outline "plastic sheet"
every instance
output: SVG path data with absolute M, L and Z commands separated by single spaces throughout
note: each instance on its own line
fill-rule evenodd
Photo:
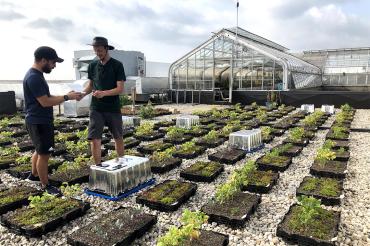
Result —
M 250 151 L 259 147 L 262 145 L 262 139 L 261 130 L 259 129 L 254 129 L 252 130 L 243 130 L 236 132 L 230 134 L 229 139 L 229 146 L 235 148 Z
M 315 109 L 315 108 L 314 104 L 302 104 L 301 106 L 301 110 L 304 111 L 311 113 L 313 113 Z
M 200 124 L 199 123 L 199 116 L 193 115 L 182 115 L 176 118 L 176 126 L 178 127 L 190 129 L 192 126 Z
M 334 105 L 322 105 L 321 107 L 321 111 L 325 113 L 335 114 L 334 113 Z

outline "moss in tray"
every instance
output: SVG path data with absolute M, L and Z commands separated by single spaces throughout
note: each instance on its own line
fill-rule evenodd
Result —
M 15 187 L 17 188 L 5 190 L 1 192 L 0 193 L 0 206 L 14 202 L 28 197 L 31 191 L 34 191 L 34 189 L 29 187 Z
M 214 162 L 206 162 L 201 161 L 197 162 L 185 170 L 186 172 L 203 176 L 205 176 L 209 177 L 213 175 L 215 171 L 219 169 L 222 165 L 218 163 Z
M 312 192 L 317 191 L 320 195 L 324 196 L 333 197 L 338 197 L 341 193 L 339 181 L 335 179 L 327 178 L 317 178 L 311 177 L 304 181 L 302 185 L 302 190 L 305 191 Z
M 11 220 L 20 226 L 38 226 L 38 224 L 43 223 L 58 218 L 66 212 L 72 209 L 80 206 L 80 203 L 76 200 L 54 197 L 56 196 L 48 195 L 44 194 L 41 198 L 39 197 L 38 201 L 34 202 L 35 197 L 30 197 L 31 202 L 29 206 L 25 209 L 18 210 L 15 214 L 11 216 L 10 220 Z
M 334 212 L 330 211 L 320 208 L 317 209 L 317 214 L 310 220 L 306 223 L 302 223 L 300 219 L 299 215 L 305 212 L 303 206 L 296 206 L 292 208 L 288 224 L 288 228 L 295 233 L 309 237 L 313 236 L 312 237 L 324 240 L 331 240 L 333 232 L 332 232 L 335 227 L 336 221 L 336 217 Z
M 245 179 L 243 183 L 245 185 L 252 185 L 261 186 L 265 186 L 265 187 L 270 185 L 274 175 L 276 174 L 271 171 L 259 171 L 255 170 L 248 174 L 246 181 Z
M 279 166 L 285 166 L 287 161 L 289 160 L 289 157 L 283 156 L 274 156 L 272 157 L 266 155 L 261 158 L 261 162 L 264 164 L 269 164 Z

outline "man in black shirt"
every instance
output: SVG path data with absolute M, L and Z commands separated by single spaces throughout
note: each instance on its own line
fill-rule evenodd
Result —
M 123 65 L 120 61 L 110 57 L 108 50 L 113 50 L 114 46 L 108 45 L 108 40 L 103 37 L 94 37 L 92 45 L 95 53 L 99 59 L 89 64 L 88 73 L 89 84 L 84 90 L 83 96 L 92 92 L 92 99 L 90 107 L 90 120 L 88 132 L 88 139 L 91 140 L 91 147 L 94 160 L 96 165 L 101 165 L 101 140 L 104 126 L 107 126 L 112 134 L 115 141 L 115 145 L 118 156 L 123 156 L 124 152 L 122 121 L 122 116 L 120 110 L 120 105 L 119 94 L 123 93 L 123 88 L 126 78 Z
M 63 96 L 54 96 L 50 94 L 49 87 L 42 73 L 50 73 L 56 66 L 56 62 L 61 63 L 64 59 L 59 58 L 55 50 L 46 46 L 41 46 L 34 53 L 35 60 L 33 65 L 27 72 L 23 81 L 23 89 L 24 93 L 26 117 L 25 116 L 26 127 L 34 146 L 36 150 L 32 156 L 32 171 L 28 178 L 31 181 L 41 181 L 42 187 L 45 191 L 51 194 L 60 194 L 60 192 L 57 188 L 50 185 L 48 181 L 48 161 L 54 145 L 53 106 L 57 105 L 67 100 L 80 100 L 82 94 L 73 91 Z

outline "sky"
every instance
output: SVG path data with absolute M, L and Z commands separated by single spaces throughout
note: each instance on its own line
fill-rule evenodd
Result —
M 92 42 L 93 36 L 106 36 L 110 44 L 121 50 L 136 50 L 144 53 L 147 60 L 172 63 L 208 39 L 211 35 L 225 27 L 236 27 L 236 0 L 230 0 L 75 0 L 52 1 L 41 0 L 0 0 L 0 45 L 1 49 L 0 70 L 0 80 L 21 80 L 33 61 L 33 51 L 40 46 L 45 45 L 55 48 L 59 56 L 66 60 L 60 64 L 46 78 L 56 80 L 74 80 L 74 72 L 72 60 L 74 50 L 91 49 L 87 44 Z M 288 48 L 293 52 L 316 49 L 366 47 L 370 47 L 370 1 L 363 0 L 240 0 L 239 15 L 239 27 L 271 40 Z

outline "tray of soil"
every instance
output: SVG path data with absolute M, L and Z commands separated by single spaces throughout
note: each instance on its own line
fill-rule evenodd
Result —
M 190 141 L 185 143 L 177 147 L 173 154 L 174 157 L 189 159 L 191 159 L 195 158 L 200 155 L 204 153 L 205 149 L 204 147 L 196 145 L 195 142 Z
M 67 243 L 76 246 L 94 246 L 117 245 L 130 245 L 136 239 L 144 235 L 151 227 L 157 223 L 157 218 L 156 216 L 144 213 L 136 209 L 130 208 L 120 208 L 105 215 L 86 226 L 79 229 L 67 237 Z
M 342 148 L 346 151 L 350 150 L 349 149 L 349 141 L 337 140 L 331 140 L 335 143 L 334 144 L 331 148 L 334 150 L 337 150 Z
M 148 135 L 135 135 L 136 138 L 142 141 L 153 141 L 158 139 L 164 137 L 165 134 L 158 132 L 153 132 L 152 134 Z
M 145 191 L 137 196 L 136 201 L 137 203 L 145 205 L 152 209 L 158 210 L 164 212 L 168 212 L 176 210 L 192 196 L 195 194 L 197 188 L 196 184 L 188 182 L 183 182 L 175 180 L 167 180 L 162 183 L 157 185 L 149 190 Z
M 213 154 L 208 155 L 208 159 L 212 161 L 214 161 L 227 164 L 234 164 L 238 161 L 242 159 L 246 156 L 246 152 L 242 150 L 230 148 L 226 148 L 221 150 Z
M 19 157 L 18 154 L 16 155 L 12 155 L 0 156 L 0 170 L 9 168 L 11 164 L 15 163 L 16 159 Z
M 51 154 L 53 156 L 59 156 L 67 153 L 67 149 L 65 144 L 63 143 L 55 143 L 54 150 Z
M 334 150 L 336 157 L 334 160 L 337 161 L 347 162 L 348 161 L 350 157 L 350 153 L 349 151 L 345 151 L 344 149 L 340 150 Z
M 266 135 L 268 136 L 263 136 L 262 139 L 263 143 L 265 143 L 266 144 L 271 142 L 274 138 L 274 136 L 272 135 Z
M 181 159 L 177 158 L 176 158 L 172 156 L 175 150 L 175 147 L 170 147 L 163 151 L 155 151 L 152 156 L 149 160 L 151 167 L 151 171 L 154 173 L 163 173 L 171 170 L 181 165 L 182 161 Z
M 326 139 L 336 140 L 349 141 L 349 134 L 344 134 L 346 133 L 341 134 L 337 134 L 333 133 L 330 129 L 327 135 L 326 134 Z
M 295 157 L 299 155 L 303 149 L 304 148 L 300 146 L 296 146 L 290 143 L 286 143 L 288 144 L 282 144 L 275 147 L 281 150 L 281 155 L 291 157 Z
M 343 196 L 341 196 L 343 189 L 343 182 L 339 180 L 330 178 L 320 177 L 314 177 L 306 176 L 303 180 L 296 192 L 297 196 L 305 195 L 308 196 L 312 196 L 316 198 L 321 200 L 322 204 L 330 206 L 340 205 Z
M 193 137 L 189 135 L 183 135 L 182 137 L 178 138 L 172 138 L 168 137 L 164 138 L 164 140 L 163 141 L 167 143 L 178 144 L 182 144 L 191 140 Z
M 198 126 L 194 127 L 195 128 L 189 130 L 186 134 L 187 135 L 189 135 L 195 137 L 199 137 L 204 135 L 208 133 L 208 130 L 204 129 L 199 126 Z
M 22 186 L 20 187 L 18 186 L 16 187 L 0 191 L 0 214 L 3 214 L 21 207 L 24 205 L 28 205 L 29 203 L 28 197 L 30 196 L 41 195 L 43 191 L 30 187 L 26 186 Z
M 284 131 L 286 130 L 282 129 L 271 128 L 271 134 L 275 136 L 281 136 L 286 132 Z
M 248 176 L 247 180 L 244 181 L 241 187 L 242 192 L 243 191 L 247 191 L 255 193 L 261 193 L 265 194 L 269 192 L 276 183 L 279 177 L 279 173 L 277 173 L 270 171 L 265 171 L 253 170 Z
M 171 143 L 165 143 L 161 141 L 156 141 L 146 145 L 142 145 L 137 148 L 138 151 L 144 154 L 151 154 L 156 151 L 162 151 L 173 146 Z
M 312 166 L 311 165 L 310 173 L 317 176 L 324 177 L 335 178 L 340 179 L 344 179 L 346 175 L 347 171 L 347 162 L 334 161 L 330 160 L 322 161 L 315 160 Z
M 286 130 L 290 128 L 292 125 L 291 123 L 285 122 L 279 122 L 277 123 L 273 125 L 272 124 L 273 128 L 278 129 Z
M 276 235 L 292 243 L 298 243 L 299 245 L 322 246 L 334 246 L 338 232 L 339 225 L 340 219 L 340 213 L 335 211 L 331 211 L 320 208 L 316 208 L 317 211 L 314 216 L 305 223 L 300 220 L 300 216 L 308 214 L 304 212 L 304 207 L 299 205 L 293 205 L 285 216 L 282 222 L 278 225 Z
M 123 138 L 130 137 L 134 135 L 134 129 L 123 129 Z
M 89 203 L 69 198 L 61 198 L 50 195 L 46 196 L 45 195 L 41 198 L 30 201 L 32 206 L 25 207 L 15 210 L 14 213 L 8 213 L 1 216 L 1 224 L 6 227 L 8 227 L 11 232 L 29 237 L 39 237 L 47 232 L 52 231 L 64 224 L 85 214 L 85 213 L 90 207 Z
M 257 165 L 259 170 L 271 170 L 275 172 L 282 172 L 286 170 L 290 165 L 292 162 L 292 157 L 285 156 L 271 152 L 257 159 L 256 162 Z
M 12 144 L 11 140 L 5 139 L 0 139 L 0 147 L 2 147 Z
M 70 185 L 78 183 L 84 183 L 89 181 L 90 168 L 89 163 L 89 158 L 76 158 L 74 162 L 66 162 L 59 166 L 57 170 L 49 177 L 49 182 L 54 185 L 59 187 L 62 183 L 66 182 Z
M 188 180 L 198 182 L 212 182 L 224 169 L 223 165 L 216 162 L 210 162 L 198 161 L 189 167 L 185 169 L 180 172 L 180 177 L 181 177 Z
M 204 205 L 200 210 L 205 213 L 209 216 L 208 222 L 215 222 L 219 224 L 224 224 L 232 228 L 238 228 L 243 227 L 245 223 L 249 218 L 255 211 L 257 207 L 261 200 L 261 198 L 259 195 L 241 192 L 238 192 L 231 198 L 222 203 L 215 201 L 211 201 Z
M 220 138 L 216 139 L 215 139 L 211 141 L 205 138 L 201 138 L 197 140 L 196 139 L 196 144 L 203 146 L 207 148 L 214 148 L 222 144 L 225 140 Z
M 11 176 L 22 179 L 26 179 L 29 175 L 31 172 L 32 168 L 32 164 L 30 163 L 28 164 L 22 164 L 14 166 L 7 170 L 7 171 Z M 52 171 L 53 170 L 58 168 L 63 162 L 62 160 L 54 159 L 50 159 L 48 165 L 48 172 L 51 173 Z
M 307 138 L 295 139 L 293 139 L 289 137 L 284 140 L 283 141 L 284 144 L 290 143 L 297 146 L 304 147 L 308 145 L 309 141 Z
M 34 148 L 33 144 L 31 140 L 27 140 L 29 141 L 25 141 L 17 143 L 17 147 L 18 147 L 20 152 L 24 152 L 29 151 L 34 149 Z
M 213 118 L 201 118 L 199 121 L 200 124 L 204 125 L 208 125 L 217 121 Z
M 137 146 L 141 143 L 141 141 L 136 139 L 137 138 L 129 137 L 128 138 L 124 138 L 124 148 L 127 149 L 133 148 Z M 110 150 L 115 150 L 115 142 L 110 142 L 104 145 L 104 147 L 105 149 Z
M 155 122 L 154 127 L 160 128 L 161 127 L 167 127 L 175 125 L 176 123 L 172 121 L 161 121 L 156 123 Z
M 206 246 L 210 245 L 215 246 L 227 246 L 229 243 L 229 236 L 227 235 L 212 231 L 200 230 L 200 233 L 199 238 L 189 241 L 185 242 L 185 245 L 190 246 Z

